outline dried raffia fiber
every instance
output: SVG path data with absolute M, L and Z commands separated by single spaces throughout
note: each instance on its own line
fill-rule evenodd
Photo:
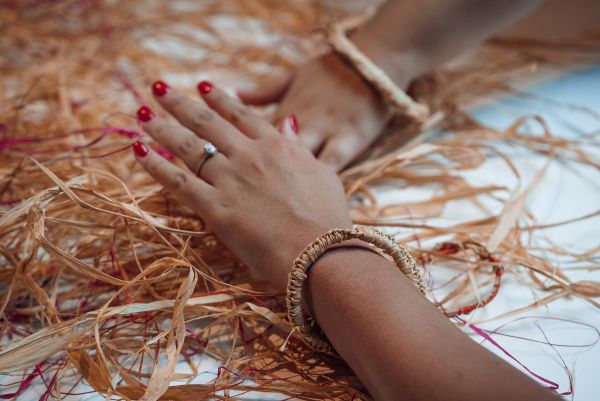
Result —
M 0 372 L 13 375 L 16 385 L 0 388 L 1 395 L 18 395 L 42 375 L 47 391 L 45 396 L 71 393 L 70 383 L 82 379 L 99 393 L 125 399 L 180 399 L 225 398 L 230 390 L 276 392 L 303 399 L 370 399 L 364 388 L 340 360 L 313 353 L 292 336 L 283 351 L 278 350 L 290 333 L 283 297 L 255 279 L 210 233 L 205 233 L 198 219 L 136 165 L 128 149 L 134 139 L 143 135 L 132 114 L 138 104 L 152 102 L 147 90 L 151 81 L 168 73 L 175 85 L 192 71 L 213 72 L 215 81 L 232 77 L 259 80 L 273 71 L 292 68 L 297 62 L 326 48 L 322 35 L 335 13 L 313 1 L 239 1 L 193 3 L 108 1 L 0 2 L 0 214 Z M 460 68 L 434 73 L 413 83 L 412 94 L 432 110 L 424 126 L 411 122 L 383 138 L 359 162 L 341 174 L 356 224 L 411 228 L 417 234 L 402 238 L 433 276 L 439 268 L 454 272 L 445 296 L 435 302 L 451 318 L 487 305 L 502 288 L 503 277 L 510 276 L 544 294 L 543 298 L 503 315 L 512 317 L 563 297 L 576 296 L 598 307 L 600 283 L 574 280 L 548 258 L 540 257 L 530 240 L 555 222 L 535 222 L 524 204 L 528 192 L 542 183 L 543 171 L 526 190 L 508 199 L 497 195 L 508 190 L 500 186 L 475 186 L 460 175 L 482 165 L 490 154 L 501 157 L 518 179 L 519 172 L 498 142 L 527 148 L 552 160 L 576 162 L 598 169 L 600 165 L 589 150 L 598 144 L 593 135 L 569 141 L 551 134 L 529 135 L 521 119 L 506 131 L 491 130 L 470 119 L 463 109 L 482 96 L 510 91 L 509 79 L 554 64 L 579 66 L 598 62 L 599 35 L 557 43 L 496 39 L 487 44 L 488 55 Z M 453 200 L 467 200 L 476 204 L 484 196 L 505 204 L 500 213 L 442 228 L 429 223 Z M 404 188 L 436 187 L 435 194 L 427 202 L 379 205 L 372 189 L 382 185 Z M 217 376 L 205 384 L 185 384 L 199 374 L 197 360 L 209 356 L 222 364 Z M 600 249 L 580 251 L 553 246 L 543 251 L 574 261 L 593 265 Z M 235 31 L 253 29 L 257 20 L 268 21 L 267 38 L 277 37 L 279 53 L 271 50 L 272 44 Z M 401 149 L 396 146 L 425 128 L 442 127 L 448 134 L 436 138 L 418 137 Z M 174 42 L 191 53 L 191 58 L 164 44 Z M 191 373 L 175 371 L 175 364 L 187 364 Z M 156 51 L 155 42 L 162 43 L 170 52 Z M 241 21 L 234 29 L 226 23 L 232 20 Z M 580 217 L 596 219 L 600 211 Z

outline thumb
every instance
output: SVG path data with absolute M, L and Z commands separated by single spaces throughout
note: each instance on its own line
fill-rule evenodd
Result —
M 271 79 L 266 83 L 251 89 L 238 89 L 237 94 L 241 101 L 246 104 L 250 105 L 261 106 L 280 101 L 284 95 L 291 83 L 293 75 L 289 74 L 284 76 L 280 76 Z

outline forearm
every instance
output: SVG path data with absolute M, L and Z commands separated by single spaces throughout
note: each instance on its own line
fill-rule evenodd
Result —
M 390 75 L 402 85 L 406 76 L 412 77 L 426 72 L 448 61 L 475 46 L 486 38 L 503 29 L 536 8 L 543 0 L 506 0 L 502 1 L 480 0 L 425 0 L 416 2 L 407 0 L 389 0 L 365 26 L 353 36 L 353 41 Z
M 310 270 L 306 292 L 310 310 L 336 349 L 378 400 L 400 399 L 421 400 L 523 400 L 527 399 L 546 400 L 559 399 L 471 340 L 457 329 L 419 293 L 394 265 L 381 257 L 365 250 L 343 248 L 327 252 Z

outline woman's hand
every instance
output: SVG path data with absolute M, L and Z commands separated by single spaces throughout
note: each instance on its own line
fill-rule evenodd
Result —
M 312 61 L 299 68 L 292 79 L 283 78 L 255 90 L 241 90 L 237 93 L 246 104 L 261 105 L 282 100 L 273 121 L 281 121 L 285 116 L 295 113 L 298 117 L 300 127 L 299 140 L 322 161 L 333 166 L 338 172 L 369 146 L 378 136 L 391 116 L 391 112 L 388 106 L 372 88 L 350 67 L 345 64 L 335 55 L 331 53 Z
M 539 5 L 542 0 L 515 0 L 492 2 L 465 0 L 451 0 L 443 2 L 432 0 L 417 2 L 401 0 L 387 0 L 375 16 L 350 37 L 354 44 L 401 88 L 406 87 L 410 80 L 434 68 L 438 68 L 465 51 L 473 48 L 481 41 Z M 281 101 L 275 116 L 275 122 L 294 112 L 298 117 L 300 128 L 299 137 L 301 142 L 322 160 L 339 171 L 373 143 L 389 120 L 390 111 L 379 95 L 372 90 L 353 69 L 346 65 L 335 55 L 330 53 L 299 68 L 292 78 L 278 80 L 254 90 L 241 90 L 238 94 L 246 104 L 261 105 Z
M 249 109 L 217 87 L 205 81 L 198 85 L 203 100 L 193 99 L 159 81 L 153 85 L 155 96 L 164 109 L 175 117 L 180 124 L 160 118 L 144 105 L 137 113 L 145 131 L 184 162 L 188 168 L 183 169 L 165 159 L 140 142 L 133 145 L 137 158 L 147 171 L 197 213 L 224 243 L 245 263 L 256 270 L 280 289 L 285 288 L 292 261 L 307 244 L 331 228 L 352 226 L 342 185 L 333 169 L 317 160 L 311 153 L 297 142 L 281 134 L 268 122 L 252 113 Z M 206 161 L 197 178 L 194 173 L 208 141 L 218 147 L 219 153 Z

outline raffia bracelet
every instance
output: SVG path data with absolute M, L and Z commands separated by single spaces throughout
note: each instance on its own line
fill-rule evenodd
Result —
M 287 295 L 287 308 L 288 318 L 292 328 L 307 345 L 316 351 L 334 354 L 335 352 L 331 344 L 318 327 L 313 319 L 305 317 L 302 301 L 303 284 L 307 277 L 308 269 L 318 258 L 334 245 L 353 239 L 357 239 L 372 244 L 391 257 L 401 272 L 411 279 L 411 280 L 423 294 L 425 289 L 421 273 L 417 267 L 414 259 L 406 249 L 391 237 L 374 229 L 356 226 L 351 229 L 333 229 L 320 236 L 307 246 L 294 261 L 288 276 Z
M 422 122 L 429 116 L 429 110 L 427 106 L 416 102 L 401 89 L 394 82 L 386 73 L 361 52 L 347 36 L 347 32 L 356 28 L 360 25 L 364 23 L 366 17 L 359 16 L 355 17 L 350 17 L 332 24 L 327 31 L 327 38 L 334 52 L 347 61 L 362 78 L 370 84 L 397 112 L 407 116 L 417 121 Z

